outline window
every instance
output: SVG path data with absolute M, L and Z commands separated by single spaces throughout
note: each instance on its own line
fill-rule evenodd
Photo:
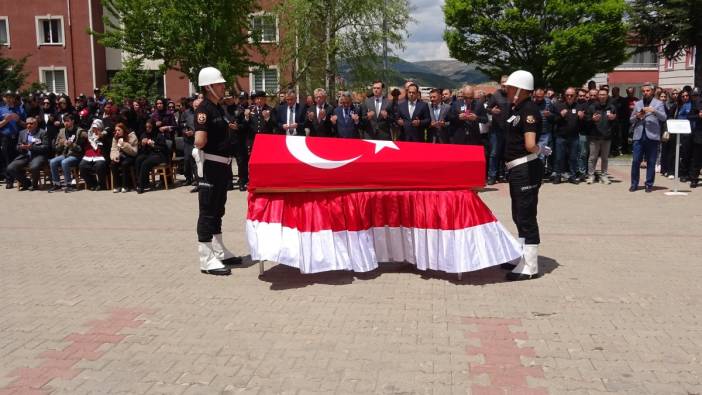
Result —
M 658 54 L 654 48 L 638 52 L 634 53 L 628 60 L 618 67 L 620 69 L 645 68 L 652 68 L 657 69 L 659 66 L 659 61 Z M 631 48 L 632 50 L 635 48 Z
M 4 17 L 0 16 L 0 45 L 5 45 L 9 46 L 10 45 L 10 41 L 9 30 L 8 21 L 7 17 Z
M 47 85 L 49 91 L 58 94 L 68 94 L 68 89 L 66 81 L 66 67 L 60 67 L 62 68 L 56 67 L 43 68 L 39 67 L 40 77 L 41 82 Z
M 685 60 L 685 67 L 688 69 L 694 69 L 695 58 L 695 54 L 696 48 L 694 47 L 686 50 L 685 55 L 686 53 Z
M 45 16 L 47 17 L 37 17 L 37 33 L 38 37 L 37 41 L 38 45 L 60 45 L 64 44 L 63 29 L 63 17 Z
M 275 15 L 267 14 L 252 15 L 251 26 L 252 30 L 251 34 L 253 40 L 263 42 L 277 42 L 278 40 L 277 19 Z
M 262 68 L 254 70 L 250 73 L 250 85 L 254 91 L 264 91 L 267 93 L 271 94 L 276 92 L 278 88 L 278 72 L 277 67 L 274 66 L 269 68 Z
M 675 59 L 669 59 L 666 57 L 664 57 L 664 71 L 670 71 L 674 70 Z

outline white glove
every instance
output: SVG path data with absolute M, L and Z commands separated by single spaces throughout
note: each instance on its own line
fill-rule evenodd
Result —
M 539 150 L 538 154 L 543 156 L 546 157 L 550 156 L 552 154 L 552 150 L 550 147 L 546 146 L 539 146 Z
M 201 179 L 204 175 L 204 154 L 202 150 L 198 148 L 193 148 L 192 152 L 192 156 L 194 159 L 196 164 L 197 172 L 197 176 Z

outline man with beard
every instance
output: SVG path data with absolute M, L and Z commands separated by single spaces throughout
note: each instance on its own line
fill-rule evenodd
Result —
M 662 122 L 666 122 L 667 116 L 663 103 L 653 97 L 654 91 L 652 84 L 646 84 L 642 86 L 643 99 L 635 103 L 630 119 L 633 125 L 633 145 L 632 143 L 633 152 L 631 172 L 631 185 L 628 191 L 635 192 L 638 188 L 641 163 L 645 157 L 647 162 L 645 186 L 645 192 L 649 193 L 653 191 L 653 185 L 655 177 L 655 166 L 658 149 L 660 142 L 660 131 Z

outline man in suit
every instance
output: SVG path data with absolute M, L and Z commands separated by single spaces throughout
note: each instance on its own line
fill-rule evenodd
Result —
M 327 101 L 327 94 L 325 90 L 321 88 L 314 89 L 314 99 L 315 105 L 307 108 L 307 115 L 305 125 L 305 133 L 310 136 L 319 137 L 332 137 L 334 133 L 334 128 L 331 122 L 331 118 L 334 109 Z
M 439 143 L 446 144 L 450 142 L 450 136 L 449 131 L 450 123 L 449 119 L 450 111 L 450 106 L 442 102 L 441 90 L 435 88 L 430 91 L 430 116 L 431 122 L 428 131 L 429 141 L 433 143 Z
M 655 175 L 655 165 L 657 157 L 658 147 L 660 143 L 661 127 L 662 122 L 666 122 L 667 116 L 663 103 L 654 97 L 654 90 L 652 84 L 644 84 L 642 87 L 643 99 L 636 102 L 630 116 L 630 120 L 633 125 L 633 154 L 631 172 L 631 185 L 629 191 L 634 192 L 638 189 L 641 162 L 645 157 L 647 162 L 645 186 L 645 190 L 648 194 L 653 191 L 653 186 Z
M 457 144 L 480 145 L 485 146 L 487 142 L 487 137 L 480 134 L 480 123 L 484 124 L 488 122 L 487 114 L 483 103 L 475 99 L 474 89 L 470 86 L 466 86 L 461 90 L 463 99 L 457 100 L 452 105 L 449 118 L 453 129 L 452 143 Z
M 332 124 L 335 126 L 337 136 L 344 138 L 360 138 L 360 117 L 351 106 L 352 101 L 351 94 L 346 91 L 340 92 L 339 105 L 333 112 L 331 119 Z
M 424 131 L 431 123 L 431 117 L 429 113 L 429 108 L 425 102 L 419 101 L 419 89 L 416 84 L 412 83 L 408 85 L 406 93 L 408 99 L 398 105 L 397 123 L 404 131 L 405 140 L 412 142 L 425 142 Z
M 47 164 L 47 160 L 50 150 L 50 143 L 46 129 L 39 129 L 37 119 L 29 116 L 26 120 L 26 129 L 19 132 L 17 147 L 18 156 L 8 165 L 7 171 L 10 176 L 18 181 L 22 187 L 21 190 L 31 190 L 38 189 L 38 183 L 41 169 Z M 26 178 L 24 169 L 28 164 L 32 177 L 31 182 Z
M 305 134 L 304 125 L 306 116 L 306 112 L 304 106 L 297 102 L 297 96 L 294 90 L 288 90 L 285 94 L 284 102 L 279 105 L 277 109 L 278 119 L 277 117 L 278 130 L 282 133 L 288 135 L 293 135 L 304 136 Z
M 369 139 L 384 140 L 391 140 L 390 124 L 391 122 L 391 115 L 389 111 L 390 101 L 383 95 L 384 83 L 379 80 L 373 81 L 372 90 L 373 95 L 365 100 L 361 109 L 361 113 L 363 117 L 365 129 L 365 137 Z

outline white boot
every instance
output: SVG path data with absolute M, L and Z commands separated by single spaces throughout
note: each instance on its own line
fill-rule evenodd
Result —
M 222 238 L 222 233 L 213 235 L 212 245 L 212 249 L 214 254 L 217 259 L 225 265 L 237 265 L 242 263 L 241 258 L 236 256 L 224 246 Z
M 538 245 L 534 244 L 524 244 L 524 251 L 523 260 L 516 266 L 514 270 L 507 275 L 507 279 L 511 281 L 518 280 L 523 280 L 535 278 L 539 276 L 538 259 Z
M 213 250 L 211 242 L 198 242 L 198 251 L 199 255 L 200 265 L 201 272 L 206 273 L 213 274 L 226 275 L 231 273 L 230 269 L 226 268 L 221 261 L 217 259 Z

